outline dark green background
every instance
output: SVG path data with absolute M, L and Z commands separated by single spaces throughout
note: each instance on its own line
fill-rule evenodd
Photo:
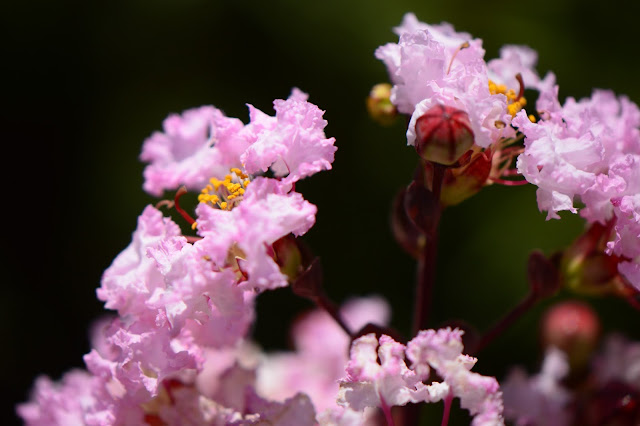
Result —
M 298 189 L 319 208 L 316 226 L 304 237 L 324 264 L 327 292 L 338 302 L 353 295 L 384 294 L 393 305 L 393 325 L 406 332 L 410 325 L 415 265 L 395 244 L 388 227 L 390 202 L 396 190 L 408 183 L 417 157 L 406 145 L 403 123 L 385 129 L 368 119 L 363 102 L 373 84 L 387 80 L 385 66 L 372 56 L 377 45 L 398 40 L 392 31 L 405 12 L 414 11 L 420 20 L 434 24 L 445 20 L 483 40 L 488 59 L 495 57 L 501 44 L 527 44 L 539 52 L 539 72 L 555 71 L 562 96 L 588 97 L 593 87 L 610 88 L 640 102 L 637 6 L 571 0 L 526 2 L 430 1 L 339 1 L 305 2 L 280 0 L 259 2 L 183 1 L 62 2 L 24 1 L 3 5 L 0 21 L 3 49 L 3 147 L 5 255 L 0 327 L 4 348 L 1 352 L 4 398 L 1 424 L 14 423 L 13 405 L 26 399 L 33 380 L 40 373 L 57 378 L 70 367 L 82 367 L 82 355 L 89 351 L 87 327 L 104 312 L 94 293 L 103 270 L 129 242 L 139 212 L 154 199 L 141 192 L 143 165 L 137 159 L 142 143 L 169 113 L 209 103 L 247 122 L 247 102 L 272 115 L 271 100 L 287 97 L 293 85 L 309 93 L 311 101 L 326 111 L 327 135 L 335 137 L 338 148 L 334 168 L 300 183 Z M 464 318 L 483 330 L 525 294 L 524 268 L 529 250 L 539 248 L 548 253 L 569 243 L 583 229 L 580 217 L 564 215 L 563 221 L 546 222 L 537 210 L 534 188 L 491 187 L 459 206 L 447 211 L 443 221 L 433 326 L 448 318 Z M 535 327 L 543 305 L 521 320 L 481 356 L 476 370 L 502 378 L 508 364 L 523 364 L 535 370 L 539 356 Z M 283 289 L 260 297 L 255 336 L 267 348 L 285 348 L 290 318 L 310 306 Z M 619 300 L 593 301 L 605 318 L 605 330 L 624 329 L 638 336 L 638 313 Z M 438 425 L 441 405 L 431 408 Z

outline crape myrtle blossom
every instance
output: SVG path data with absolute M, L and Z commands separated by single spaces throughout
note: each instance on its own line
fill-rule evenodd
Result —
M 516 425 L 563 426 L 569 424 L 570 413 L 568 408 L 572 398 L 570 391 L 562 385 L 562 380 L 569 374 L 569 365 L 566 354 L 553 346 L 547 349 L 541 369 L 538 374 L 528 377 L 525 370 L 519 367 L 512 368 L 504 382 L 501 384 L 504 397 L 504 414 L 506 419 L 514 421 Z
M 590 223 L 596 222 L 613 225 L 611 240 L 607 246 L 607 254 L 618 256 L 621 260 L 618 270 L 640 291 L 640 109 L 625 97 L 616 97 L 611 91 L 595 90 L 590 98 L 578 101 L 568 97 L 563 106 L 558 102 L 558 86 L 551 86 L 541 94 L 537 106 L 543 120 L 533 123 L 520 111 L 513 122 L 525 136 L 525 151 L 518 157 L 517 168 L 528 181 L 538 186 L 537 195 L 539 210 L 548 212 L 547 219 L 559 218 L 558 211 L 567 210 L 577 214 L 580 205 L 580 214 Z
M 501 385 L 504 396 L 505 418 L 514 422 L 514 425 L 539 426 L 552 426 L 618 424 L 636 424 L 640 419 L 640 409 L 638 405 L 640 398 L 640 343 L 631 341 L 616 332 L 605 337 L 602 350 L 591 356 L 586 369 L 571 373 L 572 367 L 566 354 L 552 345 L 547 348 L 540 372 L 529 377 L 521 367 L 513 368 Z
M 326 138 L 324 132 L 327 122 L 322 117 L 324 112 L 312 103 L 307 102 L 308 95 L 294 87 L 288 100 L 274 100 L 275 117 L 270 116 L 248 104 L 251 122 L 245 126 L 239 119 L 227 117 L 219 110 L 209 105 L 185 111 L 182 115 L 170 115 L 163 123 L 164 132 L 156 132 L 144 142 L 140 160 L 149 163 L 144 172 L 144 189 L 152 195 L 160 196 L 165 190 L 175 190 L 183 185 L 192 190 L 201 190 L 214 177 L 220 178 L 228 173 L 230 168 L 244 168 L 248 174 L 264 173 L 269 170 L 289 184 L 322 170 L 330 169 L 336 149 L 333 138 Z
M 605 339 L 603 347 L 600 353 L 595 356 L 593 366 L 598 383 L 603 384 L 613 381 L 621 382 L 634 388 L 640 394 L 640 342 L 632 341 L 620 334 L 612 333 Z
M 292 327 L 292 338 L 295 351 L 270 353 L 263 355 L 256 371 L 256 389 L 259 395 L 268 395 L 275 400 L 284 400 L 292 396 L 297 392 L 303 392 L 310 397 L 319 415 L 320 424 L 348 424 L 349 420 L 356 424 L 364 424 L 373 419 L 375 413 L 361 413 L 346 409 L 335 404 L 339 388 L 339 380 L 343 378 L 349 354 L 350 338 L 325 311 L 317 309 L 302 316 Z M 390 310 L 387 302 L 381 296 L 372 296 L 352 299 L 343 304 L 340 310 L 341 316 L 351 330 L 359 330 L 370 322 L 384 327 L 389 322 Z
M 165 377 L 157 384 L 155 396 L 151 397 L 134 392 L 127 381 L 127 370 L 136 370 L 134 365 L 122 364 L 113 368 L 114 374 L 103 374 L 90 358 L 86 360 L 91 373 L 78 370 L 67 373 L 59 384 L 52 383 L 48 378 L 39 378 L 33 394 L 33 401 L 22 405 L 17 410 L 29 425 L 141 425 L 145 424 L 182 425 L 250 425 L 268 422 L 283 426 L 310 425 L 352 425 L 375 424 L 375 411 L 364 414 L 336 405 L 339 378 L 343 376 L 347 358 L 349 339 L 327 314 L 315 309 L 304 317 L 294 328 L 298 352 L 273 354 L 265 353 L 247 337 L 234 346 L 203 348 L 200 354 L 202 361 L 197 370 L 182 370 L 171 377 Z M 389 319 L 389 307 L 380 297 L 352 299 L 341 310 L 350 326 L 356 329 L 372 321 Z M 105 358 L 118 357 L 118 350 L 139 351 L 146 350 L 154 352 L 151 356 L 159 360 L 167 354 L 149 342 L 132 343 L 112 352 L 103 340 L 108 339 L 109 329 L 118 330 L 116 324 L 102 322 L 94 329 L 100 334 L 93 337 L 93 342 Z M 140 373 L 133 371 L 130 377 L 138 377 Z M 284 363 L 291 363 L 293 368 L 286 368 Z
M 500 58 L 485 63 L 482 40 L 473 38 L 467 33 L 456 32 L 450 24 L 429 25 L 418 21 L 414 14 L 406 14 L 400 26 L 393 29 L 399 37 L 399 42 L 387 44 L 376 49 L 376 57 L 386 64 L 393 86 L 391 100 L 401 113 L 412 115 L 407 131 L 408 145 L 414 145 L 416 137 L 415 125 L 418 118 L 437 105 L 443 105 L 459 109 L 467 113 L 476 144 L 485 149 L 498 140 L 515 137 L 515 131 L 510 125 L 511 117 L 527 103 L 521 94 L 524 87 L 536 89 L 543 85 L 534 68 L 537 60 L 536 53 L 527 47 L 515 46 L 505 46 L 500 53 Z M 549 74 L 545 80 L 553 80 L 553 75 Z
M 315 222 L 316 207 L 303 199 L 300 194 L 288 191 L 281 183 L 273 179 L 259 177 L 254 180 L 248 188 L 240 205 L 230 211 L 215 208 L 205 203 L 200 203 L 197 208 L 198 233 L 204 238 L 199 242 L 214 262 L 219 265 L 224 264 L 232 251 L 237 257 L 238 266 L 247 277 L 237 286 L 242 289 L 264 290 L 283 286 L 287 284 L 287 278 L 273 259 L 273 254 L 270 248 L 275 241 L 291 233 L 297 236 L 304 234 Z
M 118 316 L 97 327 L 92 351 L 83 358 L 89 373 L 74 373 L 57 386 L 42 378 L 34 394 L 35 401 L 20 407 L 19 411 L 28 424 L 68 424 L 53 407 L 43 407 L 49 401 L 62 401 L 80 395 L 79 401 L 66 403 L 76 424 L 113 425 L 144 424 L 159 415 L 164 424 L 180 424 L 179 405 L 202 408 L 194 417 L 194 424 L 251 424 L 277 418 L 283 424 L 297 424 L 295 418 L 315 419 L 315 411 L 308 397 L 301 394 L 274 403 L 257 395 L 251 385 L 236 392 L 243 408 L 228 407 L 193 389 L 210 351 L 234 347 L 245 340 L 254 317 L 254 299 L 259 292 L 287 284 L 287 276 L 281 273 L 271 244 L 289 234 L 302 235 L 314 224 L 316 208 L 291 189 L 297 180 L 331 167 L 335 150 L 333 138 L 327 139 L 322 129 L 327 125 L 319 109 L 306 101 L 306 95 L 295 88 L 288 100 L 275 101 L 276 117 L 270 117 L 250 106 L 252 122 L 246 126 L 211 107 L 204 107 L 167 118 L 164 124 L 165 133 L 157 133 L 145 142 L 142 157 L 152 161 L 145 171 L 145 189 L 154 194 L 183 185 L 200 190 L 204 197 L 196 210 L 198 237 L 186 237 L 178 225 L 153 206 L 147 206 L 140 216 L 130 244 L 104 273 L 97 295 L 107 309 L 117 310 Z M 274 178 L 252 176 L 267 171 L 270 166 Z M 230 371 L 241 371 L 233 364 Z
M 446 401 L 456 397 L 460 399 L 460 405 L 474 417 L 472 425 L 504 425 L 502 414 L 502 397 L 497 380 L 469 371 L 478 359 L 462 354 L 462 330 L 446 328 L 438 330 L 422 330 L 406 346 L 383 334 L 379 339 L 373 334 L 364 335 L 352 343 L 350 359 L 347 368 L 347 377 L 341 381 L 339 403 L 352 409 L 358 411 L 371 406 L 380 407 L 388 413 L 391 406 L 413 403 Z M 436 373 L 442 381 L 434 381 L 430 374 Z M 406 360 L 411 361 L 408 366 Z

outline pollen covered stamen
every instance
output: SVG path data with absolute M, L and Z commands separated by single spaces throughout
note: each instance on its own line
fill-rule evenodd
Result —
M 231 210 L 242 200 L 246 189 L 250 182 L 249 175 L 236 168 L 231 168 L 230 173 L 225 176 L 224 180 L 220 180 L 214 177 L 210 178 L 210 183 L 202 190 L 198 197 L 198 201 L 202 203 L 208 203 L 223 210 Z
M 492 95 L 498 94 L 502 94 L 506 96 L 507 100 L 507 110 L 511 116 L 515 116 L 517 112 L 524 108 L 527 102 L 525 97 L 523 95 L 524 90 L 524 86 L 521 81 L 522 79 L 518 73 L 520 85 L 520 89 L 517 94 L 514 89 L 508 89 L 506 85 L 502 84 L 497 84 L 490 80 L 489 81 L 489 90 Z

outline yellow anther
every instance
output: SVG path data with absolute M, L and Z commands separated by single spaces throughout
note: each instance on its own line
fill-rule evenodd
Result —
M 530 114 L 528 117 L 531 122 L 534 123 L 537 121 L 534 115 Z
M 224 180 L 220 180 L 215 177 L 209 179 L 210 184 L 208 184 L 201 191 L 198 197 L 198 201 L 202 203 L 208 203 L 223 210 L 232 210 L 239 202 L 245 193 L 245 189 L 250 182 L 249 175 L 243 172 L 238 168 L 230 168 L 230 174 L 225 175 Z
M 193 222 L 191 225 L 191 229 L 194 230 L 197 228 L 197 222 Z

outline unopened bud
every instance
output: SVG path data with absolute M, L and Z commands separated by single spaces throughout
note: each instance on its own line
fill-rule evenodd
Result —
M 565 285 L 576 293 L 591 295 L 602 295 L 615 293 L 620 281 L 617 265 L 620 259 L 613 255 L 607 255 L 605 251 L 606 243 L 609 239 L 611 228 L 596 222 L 565 251 L 562 261 L 562 272 Z
M 445 172 L 441 192 L 440 200 L 443 206 L 451 206 L 456 205 L 479 192 L 485 186 L 492 167 L 492 159 L 484 152 L 472 148 L 465 153 L 459 160 L 459 167 L 448 167 Z M 434 166 L 432 162 L 424 162 L 425 176 L 425 184 L 430 190 L 432 187 L 431 177 L 434 175 L 432 171 Z
M 542 320 L 542 343 L 544 347 L 555 346 L 567 354 L 572 371 L 577 371 L 586 366 L 598 342 L 602 330 L 598 316 L 588 304 L 578 301 L 565 301 L 554 306 L 547 311 Z
M 280 271 L 287 276 L 290 282 L 294 281 L 302 273 L 306 267 L 303 263 L 303 259 L 302 254 L 295 238 L 291 234 L 275 241 L 272 245 L 274 253 L 274 259 L 280 268 Z
M 397 110 L 390 100 L 391 92 L 391 85 L 387 83 L 381 83 L 374 86 L 371 90 L 366 102 L 368 112 L 373 119 L 380 124 L 385 125 L 392 125 L 397 116 Z
M 457 162 L 474 144 L 474 137 L 467 113 L 461 110 L 448 106 L 436 105 L 416 120 L 415 128 L 416 134 L 415 148 L 417 152 L 424 160 L 445 165 L 451 165 Z
M 527 278 L 532 291 L 537 297 L 542 298 L 549 297 L 557 293 L 560 287 L 560 282 L 557 269 L 553 262 L 549 259 L 540 251 L 534 251 L 529 255 L 527 270 Z
M 426 240 L 426 236 L 417 226 L 414 222 L 408 215 L 405 203 L 405 198 L 406 190 L 402 189 L 396 196 L 392 205 L 391 220 L 391 226 L 394 237 L 400 246 L 410 255 L 417 259 L 425 246 Z

